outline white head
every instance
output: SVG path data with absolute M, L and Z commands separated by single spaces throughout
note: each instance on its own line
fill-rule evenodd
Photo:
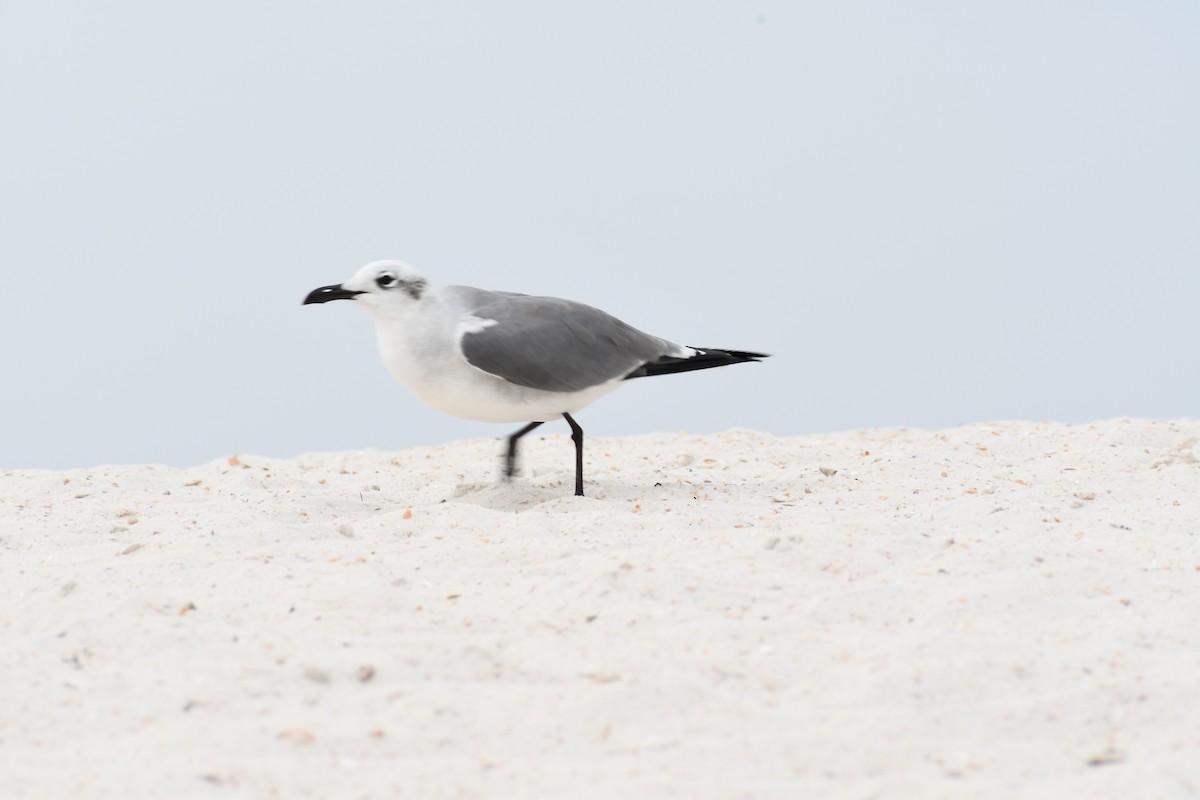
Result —
M 322 303 L 340 299 L 353 299 L 360 303 L 375 316 L 386 316 L 402 314 L 414 304 L 421 300 L 427 289 L 427 282 L 414 268 L 404 262 L 396 260 L 374 261 L 364 266 L 344 283 L 322 287 L 311 291 L 302 304 Z

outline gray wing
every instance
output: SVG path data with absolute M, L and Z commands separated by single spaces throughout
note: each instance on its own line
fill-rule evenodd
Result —
M 676 345 L 644 333 L 598 309 L 568 300 L 474 290 L 459 296 L 472 299 L 470 315 L 496 323 L 462 335 L 462 353 L 472 366 L 518 385 L 546 391 L 573 392 L 624 377 L 645 363 L 679 350 Z

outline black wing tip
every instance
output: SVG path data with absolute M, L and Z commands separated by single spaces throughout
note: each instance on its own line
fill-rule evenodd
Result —
M 749 351 L 697 348 L 692 348 L 696 353 L 689 357 L 680 357 L 666 356 L 642 365 L 626 376 L 626 379 L 640 377 L 689 371 L 719 367 L 739 363 L 759 362 L 771 355 Z
M 734 359 L 736 363 L 761 361 L 763 359 L 771 357 L 770 354 L 761 353 L 749 351 L 729 350 L 705 350 L 698 348 L 694 348 L 699 353 L 712 353 L 725 354 Z

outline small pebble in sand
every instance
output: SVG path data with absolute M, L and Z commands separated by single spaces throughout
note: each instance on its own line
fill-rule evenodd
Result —
M 309 667 L 304 670 L 304 677 L 313 682 L 321 684 L 330 684 L 330 674 L 324 670 L 314 667 Z
M 1088 766 L 1096 767 L 1101 766 L 1119 763 L 1125 760 L 1125 754 L 1119 750 L 1110 746 L 1104 750 L 1090 756 L 1086 762 Z

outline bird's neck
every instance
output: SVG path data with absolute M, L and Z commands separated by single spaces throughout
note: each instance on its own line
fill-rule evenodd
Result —
M 442 363 L 447 354 L 435 352 L 439 347 L 445 348 L 446 337 L 441 332 L 450 324 L 448 309 L 435 295 L 428 295 L 419 302 L 407 308 L 403 314 L 377 316 L 375 320 L 378 347 L 382 358 L 390 373 L 401 383 L 411 390 L 427 381 L 429 372 Z

